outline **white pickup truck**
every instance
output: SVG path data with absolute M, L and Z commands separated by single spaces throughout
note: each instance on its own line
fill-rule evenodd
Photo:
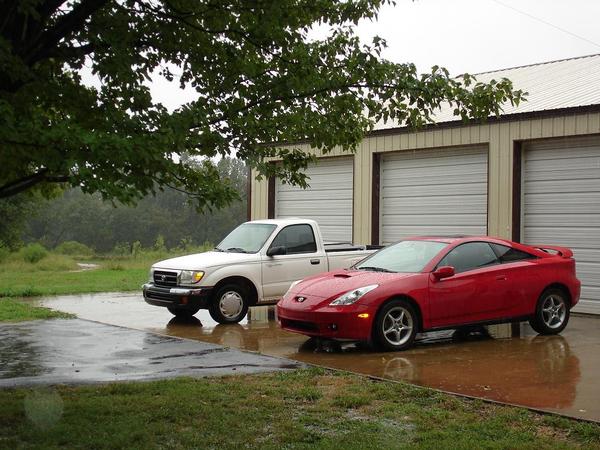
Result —
M 167 307 L 170 312 L 177 316 L 190 316 L 202 309 L 208 309 L 212 318 L 219 323 L 238 323 L 246 314 L 249 306 L 276 302 L 287 290 L 292 282 L 321 272 L 349 267 L 372 253 L 375 248 L 339 243 L 324 244 L 316 221 L 301 219 L 277 219 L 246 222 L 237 227 L 212 251 L 165 260 L 155 263 L 151 269 L 149 282 L 143 285 L 144 300 L 151 305 Z

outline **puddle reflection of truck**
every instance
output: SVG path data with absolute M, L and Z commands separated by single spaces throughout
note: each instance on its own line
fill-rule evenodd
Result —
M 250 306 L 274 303 L 286 292 L 292 282 L 321 272 L 349 267 L 374 252 L 372 248 L 343 243 L 324 243 L 316 221 L 301 219 L 277 219 L 246 222 L 235 229 L 212 251 L 165 260 L 155 263 L 150 270 L 150 281 L 143 286 L 144 299 L 148 304 L 165 307 L 176 316 L 190 316 L 202 309 L 208 309 L 212 318 L 219 323 L 237 323 L 245 316 Z

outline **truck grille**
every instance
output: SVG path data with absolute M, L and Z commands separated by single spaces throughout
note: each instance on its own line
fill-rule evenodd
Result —
M 153 277 L 155 285 L 160 286 L 164 286 L 168 287 L 173 286 L 177 286 L 177 273 L 168 271 L 154 271 Z

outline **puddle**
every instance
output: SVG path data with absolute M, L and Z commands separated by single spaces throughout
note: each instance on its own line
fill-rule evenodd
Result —
M 139 294 L 98 294 L 29 300 L 34 303 L 76 314 L 81 318 L 173 336 L 181 337 L 303 362 L 399 381 L 405 381 L 446 391 L 544 410 L 592 420 L 600 421 L 600 390 L 596 388 L 600 373 L 600 318 L 573 316 L 569 325 L 561 336 L 537 336 L 525 327 L 524 337 L 509 339 L 494 339 L 484 334 L 471 335 L 466 338 L 456 335 L 451 331 L 419 335 L 416 346 L 408 351 L 391 353 L 376 352 L 361 344 L 324 342 L 280 330 L 274 317 L 274 307 L 253 307 L 242 323 L 233 325 L 217 325 L 204 310 L 189 320 L 176 319 L 165 309 L 146 305 Z

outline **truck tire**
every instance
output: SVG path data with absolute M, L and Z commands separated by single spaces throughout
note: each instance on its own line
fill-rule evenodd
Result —
M 209 306 L 209 312 L 213 320 L 221 324 L 230 324 L 240 322 L 246 315 L 249 307 L 247 290 L 243 287 L 237 284 L 226 284 L 217 290 Z
M 191 317 L 198 312 L 200 308 L 194 308 L 193 310 L 176 308 L 174 307 L 167 307 L 168 311 L 176 317 L 179 318 L 189 318 Z

